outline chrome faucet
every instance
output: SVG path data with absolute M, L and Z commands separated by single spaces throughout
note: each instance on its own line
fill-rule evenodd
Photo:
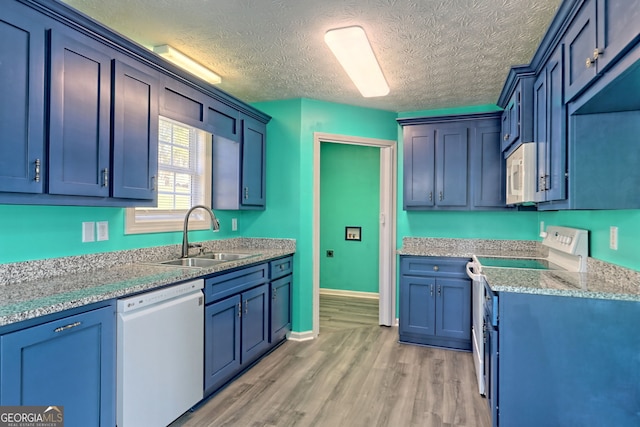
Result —
M 212 210 L 206 206 L 202 205 L 195 205 L 187 211 L 184 221 L 183 233 L 182 250 L 181 258 L 188 258 L 189 254 L 189 248 L 190 246 L 188 242 L 188 223 L 190 215 L 195 209 L 201 208 L 207 211 L 210 216 L 211 220 L 211 227 L 212 231 L 216 231 L 220 229 L 220 225 L 218 220 Z

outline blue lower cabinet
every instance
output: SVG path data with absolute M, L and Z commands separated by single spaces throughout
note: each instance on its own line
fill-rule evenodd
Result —
M 205 365 L 204 396 L 208 395 L 219 389 L 269 350 L 269 287 L 267 283 L 206 306 L 205 311 Z
M 270 283 L 271 305 L 270 332 L 270 343 L 275 344 L 285 339 L 287 335 L 291 330 L 291 300 L 292 274 L 275 280 Z
M 463 274 L 466 259 L 402 256 L 401 261 L 399 333 L 401 342 L 411 343 L 466 350 L 471 350 L 471 282 Z
M 239 317 L 241 302 L 240 296 L 233 296 L 216 303 L 208 305 L 205 309 L 205 365 L 204 394 L 208 395 L 216 390 L 239 372 L 240 368 L 240 329 L 241 318 Z
M 3 335 L 0 339 L 0 375 L 2 379 L 0 389 L 0 405 L 45 406 L 64 406 L 64 425 L 68 427 L 87 427 L 96 426 L 111 427 L 115 425 L 115 317 L 113 307 L 105 307 Z

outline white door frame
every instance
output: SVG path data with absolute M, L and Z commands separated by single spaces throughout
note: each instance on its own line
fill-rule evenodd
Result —
M 396 288 L 396 255 L 395 251 L 396 231 L 396 187 L 397 178 L 396 169 L 397 143 L 393 140 L 385 140 L 314 132 L 313 162 L 313 234 L 312 239 L 313 251 L 313 338 L 317 337 L 319 333 L 319 300 L 320 278 L 320 150 L 321 142 L 368 146 L 380 148 L 380 217 L 379 260 L 379 325 L 395 326 Z

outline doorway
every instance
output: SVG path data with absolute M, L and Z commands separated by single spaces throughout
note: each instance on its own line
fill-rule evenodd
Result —
M 313 185 L 314 193 L 313 212 L 314 218 L 313 225 L 313 337 L 317 336 L 319 332 L 320 257 L 320 175 L 321 143 L 327 143 L 348 144 L 380 148 L 380 196 L 379 219 L 379 266 L 378 285 L 379 305 L 378 324 L 392 327 L 395 323 L 396 290 L 395 279 L 396 259 L 395 254 L 396 190 L 396 141 L 321 133 L 314 133 L 314 172 Z

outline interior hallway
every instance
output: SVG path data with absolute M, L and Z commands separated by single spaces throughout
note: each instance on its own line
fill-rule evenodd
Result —
M 487 427 L 491 425 L 486 400 L 478 394 L 471 353 L 399 344 L 397 328 L 377 326 L 378 300 L 325 296 L 320 297 L 320 336 L 315 340 L 303 342 L 286 342 L 238 379 L 192 413 L 188 413 L 173 423 L 170 427 L 267 426 L 369 427 L 376 426 L 458 426 Z

